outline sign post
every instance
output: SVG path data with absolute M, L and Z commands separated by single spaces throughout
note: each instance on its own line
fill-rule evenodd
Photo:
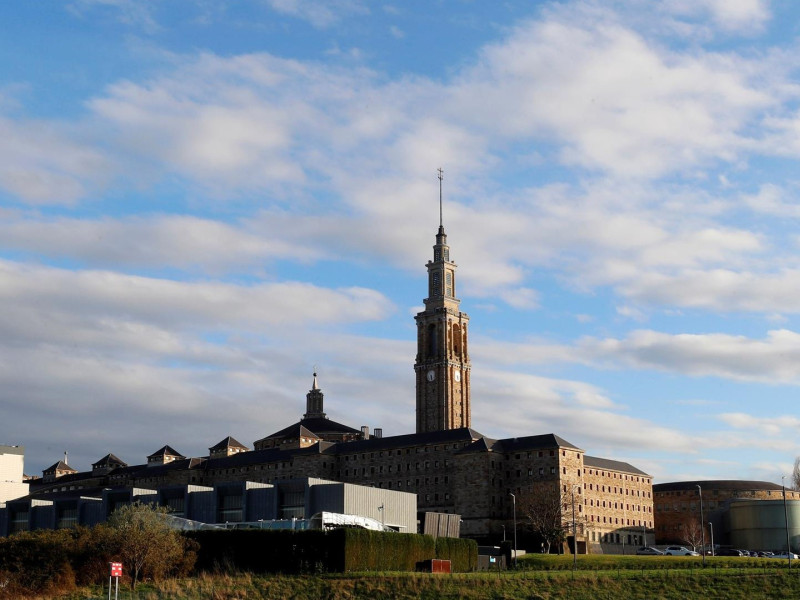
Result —
M 119 579 L 122 575 L 123 568 L 122 563 L 118 562 L 111 562 L 110 565 L 109 590 L 108 595 L 108 599 L 111 600 L 111 579 L 114 578 L 115 580 L 115 600 L 118 600 L 118 595 Z

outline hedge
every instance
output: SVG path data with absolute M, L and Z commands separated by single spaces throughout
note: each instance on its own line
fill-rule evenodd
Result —
M 450 538 L 435 538 L 425 535 L 389 533 L 355 529 L 337 529 L 332 531 L 211 530 L 187 532 L 187 536 L 199 543 L 197 567 L 203 570 L 238 570 L 262 573 L 309 573 L 363 571 L 414 571 L 419 563 L 432 558 L 450 559 L 453 571 L 463 572 L 474 570 L 477 563 L 477 545 L 474 541 Z

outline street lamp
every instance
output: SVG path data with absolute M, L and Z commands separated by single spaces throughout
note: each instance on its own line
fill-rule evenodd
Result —
M 517 536 L 516 513 L 516 498 L 513 493 L 509 492 L 509 494 L 512 498 L 513 510 L 514 538 L 514 567 L 516 570 L 517 564 Z
M 714 547 L 715 549 L 714 543 L 713 528 L 713 524 L 712 522 L 708 522 L 708 523 L 710 530 L 711 547 L 712 557 L 715 556 L 715 552 Z
M 700 500 L 700 514 L 701 536 L 702 543 L 701 547 L 703 568 L 705 566 L 705 538 L 704 533 L 705 533 L 702 496 L 702 490 L 700 485 L 696 485 L 698 492 Z
M 576 528 L 575 505 L 575 488 L 580 486 L 573 484 L 571 487 L 572 513 L 572 522 L 573 544 L 573 569 L 577 569 L 577 535 Z
M 384 515 L 384 504 L 382 503 L 378 508 L 378 510 L 381 514 L 381 521 L 382 531 L 386 530 L 385 529 L 384 520 L 385 522 Z
M 784 511 L 785 525 L 787 547 L 788 565 L 791 569 L 791 561 L 792 553 L 790 545 L 789 529 L 788 522 L 788 516 L 786 499 L 785 480 L 785 475 L 782 475 L 782 490 Z

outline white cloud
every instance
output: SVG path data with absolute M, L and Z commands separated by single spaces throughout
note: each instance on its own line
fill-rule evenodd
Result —
M 624 339 L 603 339 L 587 338 L 580 341 L 577 350 L 585 360 L 607 361 L 637 368 L 650 368 L 697 376 L 714 376 L 743 381 L 759 381 L 767 383 L 800 383 L 800 334 L 786 330 L 770 331 L 765 339 L 757 340 L 731 334 L 680 334 L 674 335 L 647 330 L 633 331 Z
M 27 204 L 38 205 L 72 205 L 82 198 L 99 183 L 108 179 L 108 173 L 112 170 L 112 163 L 97 149 L 85 144 L 74 141 L 64 127 L 44 122 L 27 121 L 19 122 L 0 117 L 0 188 Z
M 741 311 L 797 313 L 800 309 L 800 270 L 785 269 L 777 273 L 762 273 L 715 268 L 706 270 L 688 269 L 673 275 L 654 273 L 643 273 L 619 286 L 620 292 L 636 301 L 656 304 L 688 307 L 727 312 Z
M 233 225 L 187 215 L 153 215 L 111 219 L 62 218 L 46 219 L 35 216 L 7 218 L 0 222 L 0 247 L 44 256 L 76 259 L 91 266 L 164 268 L 169 266 L 212 273 L 229 269 L 251 268 L 266 261 L 280 258 L 304 261 L 324 256 L 324 249 L 294 240 L 286 232 L 298 229 L 298 239 L 306 230 L 302 220 L 286 214 L 276 214 L 257 222 L 246 222 Z
M 492 437 L 505 437 L 552 433 L 566 437 L 568 441 L 595 454 L 599 446 L 643 450 L 671 449 L 687 453 L 693 453 L 696 447 L 690 435 L 628 414 L 608 399 L 603 392 L 594 386 L 582 382 L 541 377 L 484 368 L 480 373 L 472 373 L 473 398 L 481 400 L 473 403 L 473 421 L 481 432 Z
M 730 161 L 747 146 L 745 128 L 758 111 L 773 105 L 775 100 L 747 80 L 753 68 L 735 56 L 676 54 L 657 47 L 608 15 L 590 24 L 582 22 L 579 14 L 553 14 L 550 18 L 518 27 L 509 38 L 484 50 L 479 66 L 461 77 L 453 91 L 454 105 L 464 121 L 477 120 L 515 140 L 533 136 L 550 136 L 561 144 L 561 158 L 564 163 L 633 177 L 656 177 L 683 168 L 695 168 L 716 160 Z
M 771 17 L 768 0 L 668 0 L 663 8 L 680 16 L 697 16 L 708 15 L 714 23 L 723 30 L 738 33 L 753 34 L 760 31 Z
M 23 266 L 7 261 L 0 261 L 0 298 L 7 309 L 42 315 L 74 312 L 99 318 L 140 320 L 174 328 L 202 328 L 210 331 L 228 327 L 252 326 L 256 333 L 266 327 L 295 326 L 299 323 L 326 324 L 381 319 L 394 312 L 391 303 L 381 294 L 372 290 L 354 287 L 331 290 L 309 284 L 293 282 L 265 283 L 247 286 L 216 282 L 183 282 L 128 275 L 104 271 L 85 271 L 77 272 L 37 266 Z
M 744 429 L 749 431 L 756 430 L 762 435 L 770 437 L 783 434 L 794 434 L 800 426 L 800 420 L 796 417 L 788 415 L 784 415 L 775 417 L 765 417 L 758 415 L 739 413 L 724 413 L 719 415 L 719 419 L 727 425 L 736 429 Z
M 800 217 L 800 206 L 797 205 L 796 198 L 796 193 L 792 193 L 785 190 L 780 186 L 770 183 L 766 183 L 761 185 L 757 193 L 752 195 L 744 195 L 742 198 L 743 202 L 755 212 L 782 217 L 786 217 L 795 218 Z
M 361 0 L 327 0 L 323 2 L 312 0 L 266 0 L 267 4 L 277 12 L 308 21 L 312 26 L 323 29 L 327 28 L 339 22 L 342 18 L 352 15 L 362 15 L 369 12 L 367 4 Z
M 150 34 L 158 32 L 161 28 L 154 17 L 151 3 L 144 3 L 133 0 L 72 0 L 67 6 L 68 10 L 81 17 L 93 17 L 96 13 L 113 15 L 116 20 L 123 24 L 139 28 Z

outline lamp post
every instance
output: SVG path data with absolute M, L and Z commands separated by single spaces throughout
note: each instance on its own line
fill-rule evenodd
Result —
M 788 567 L 791 568 L 791 560 L 792 554 L 790 544 L 787 505 L 786 500 L 785 479 L 785 475 L 782 475 L 782 488 L 783 502 L 785 523 L 786 539 L 787 545 Z
M 512 498 L 513 512 L 514 540 L 514 559 L 513 561 L 515 570 L 517 566 L 517 536 L 516 513 L 516 498 L 513 493 L 509 492 L 509 494 Z
M 711 549 L 712 557 L 715 556 L 715 551 L 713 531 L 713 524 L 712 522 L 708 522 L 708 523 L 710 530 Z
M 385 523 L 384 512 L 384 504 L 382 503 L 378 508 L 379 513 L 380 511 L 381 517 L 381 521 L 382 531 L 385 530 L 385 526 L 384 521 Z
M 574 483 L 571 487 L 572 519 L 573 547 L 573 570 L 577 568 L 577 536 L 576 527 L 575 504 L 575 489 L 577 487 Z
M 700 500 L 700 514 L 701 536 L 701 541 L 702 562 L 704 568 L 705 566 L 705 535 L 704 537 L 705 529 L 704 524 L 705 526 L 703 511 L 702 490 L 700 485 L 696 485 L 698 492 Z

